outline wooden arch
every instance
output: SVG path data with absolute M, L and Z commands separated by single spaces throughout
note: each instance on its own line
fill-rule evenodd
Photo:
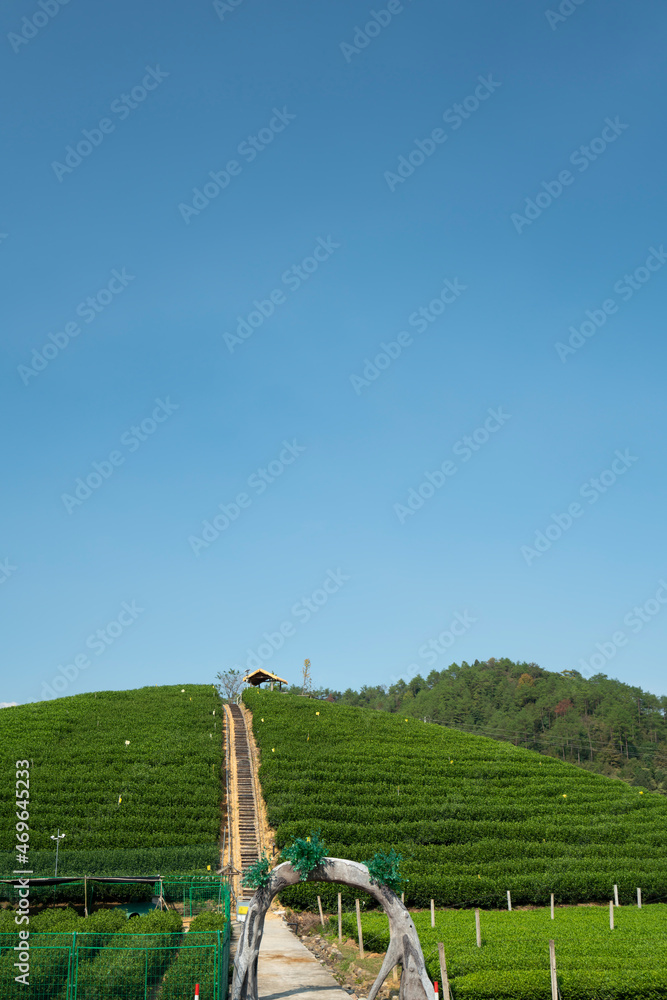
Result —
M 352 861 L 326 857 L 322 863 L 308 874 L 307 882 L 321 881 L 343 884 L 366 891 L 383 907 L 389 919 L 390 943 L 379 975 L 368 995 L 368 1000 L 374 1000 L 389 972 L 399 963 L 402 967 L 399 1000 L 435 1000 L 434 988 L 428 977 L 418 936 L 408 910 L 392 890 L 381 884 L 372 884 L 367 866 Z M 274 896 L 282 890 L 299 882 L 301 877 L 289 861 L 274 868 L 269 883 L 257 891 L 250 901 L 235 960 L 232 993 L 232 1000 L 257 1000 L 257 973 L 259 952 L 266 913 Z

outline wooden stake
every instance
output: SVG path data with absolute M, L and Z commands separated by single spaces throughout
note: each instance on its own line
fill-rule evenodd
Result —
M 362 959 L 365 957 L 364 954 L 363 938 L 361 920 L 359 899 L 358 898 L 355 900 L 356 906 L 356 912 L 358 932 L 358 937 L 360 958 Z
M 443 1000 L 450 1000 L 450 993 L 446 962 L 444 948 L 444 943 L 438 943 L 438 947 L 440 966 L 442 985 L 443 983 Z
M 507 897 L 508 911 L 512 911 L 511 894 L 510 890 L 507 890 Z
M 317 898 L 320 917 L 321 926 L 324 927 L 324 919 L 322 906 L 321 899 L 321 898 L 318 894 Z
M 342 904 L 341 893 L 338 893 L 338 932 L 339 942 L 343 943 L 342 942 Z
M 88 917 L 87 896 L 87 877 L 84 876 L 84 913 L 85 917 Z
M 614 884 L 614 900 L 615 906 L 619 906 L 618 888 L 618 884 Z
M 435 920 L 434 901 L 435 900 L 431 899 L 431 927 L 434 928 L 435 926 Z
M 614 902 L 610 899 L 609 909 L 610 907 L 610 929 L 613 930 L 614 928 Z
M 638 908 L 642 908 L 642 895 L 641 888 L 637 887 L 637 904 Z
M 550 964 L 551 986 L 551 992 L 552 1000 L 558 1000 L 558 995 L 557 972 L 555 950 L 555 943 L 553 939 L 549 940 Z
M 404 892 L 402 892 L 401 895 L 401 901 L 404 905 L 405 900 L 404 899 Z
M 551 915 L 551 919 L 553 920 L 555 919 L 554 906 L 554 893 L 551 893 L 550 901 Z
M 394 966 L 393 970 L 392 971 L 392 978 L 394 982 L 398 982 L 398 977 L 397 966 Z
M 477 947 L 481 947 L 481 930 L 480 915 L 480 911 L 477 907 L 475 910 L 476 934 L 476 939 Z

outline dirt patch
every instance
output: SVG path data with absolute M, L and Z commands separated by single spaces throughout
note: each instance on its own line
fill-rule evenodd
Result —
M 326 966 L 337 981 L 350 995 L 361 999 L 367 996 L 379 973 L 385 956 L 381 954 L 365 951 L 364 958 L 360 958 L 358 944 L 352 939 L 344 938 L 342 942 L 338 940 L 335 922 L 325 917 L 325 927 L 322 928 L 318 915 L 309 912 L 299 913 L 287 911 L 285 918 L 288 923 L 296 932 L 302 942 L 321 963 Z M 399 970 L 397 969 L 395 979 L 391 972 L 377 996 L 383 1000 L 388 1000 L 399 997 Z

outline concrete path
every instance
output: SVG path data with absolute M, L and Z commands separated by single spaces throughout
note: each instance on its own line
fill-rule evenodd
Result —
M 301 942 L 280 917 L 268 911 L 259 955 L 258 978 L 258 994 L 261 1000 L 288 1000 L 293 997 L 299 1000 L 350 1000 L 350 995 L 340 987 L 333 977 Z

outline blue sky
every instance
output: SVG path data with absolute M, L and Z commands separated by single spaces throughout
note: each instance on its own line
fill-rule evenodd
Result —
M 384 684 L 457 661 L 506 656 L 558 670 L 607 673 L 664 695 L 666 603 L 664 309 L 667 268 L 664 181 L 664 5 L 657 0 L 495 4 L 488 0 L 318 4 L 239 2 L 113 4 L 23 0 L 3 7 L 2 108 L 6 125 L 0 227 L 3 325 L 0 372 L 4 417 L 0 597 L 3 701 L 19 703 L 83 691 L 213 679 L 218 669 L 260 663 L 295 682 L 308 656 L 316 686 Z M 423 656 L 432 638 L 443 652 Z

